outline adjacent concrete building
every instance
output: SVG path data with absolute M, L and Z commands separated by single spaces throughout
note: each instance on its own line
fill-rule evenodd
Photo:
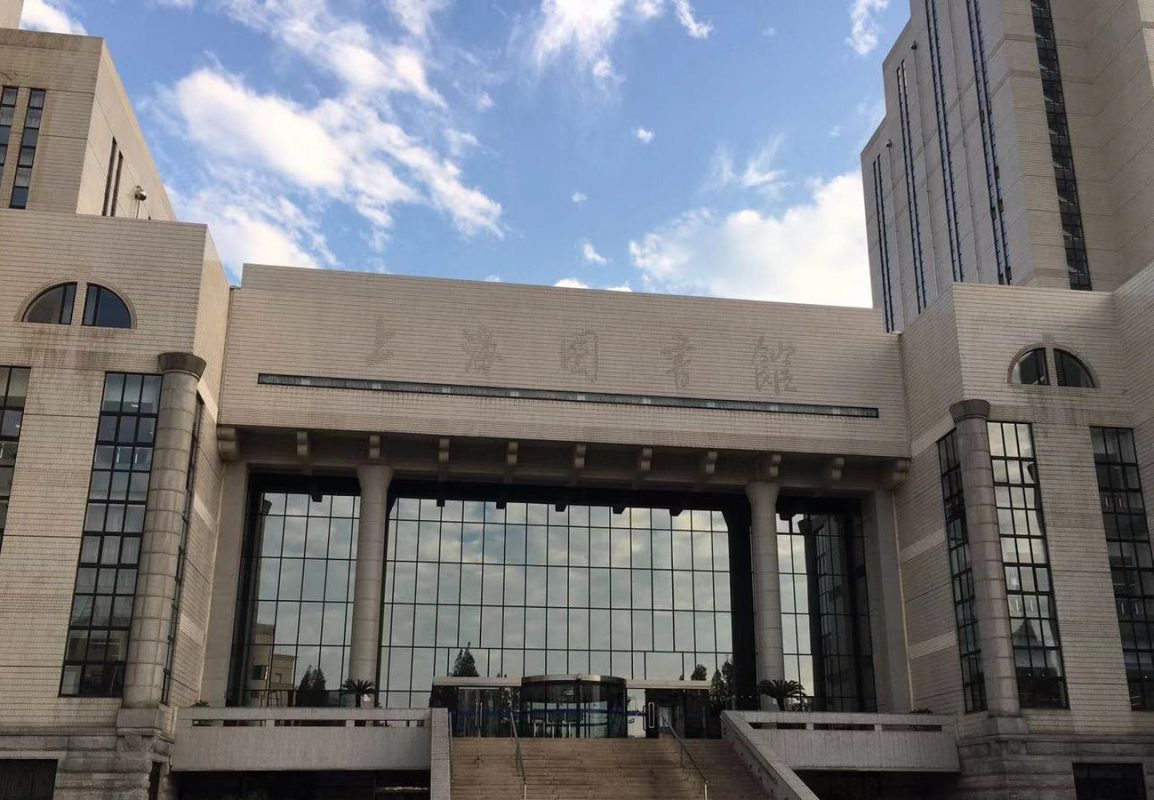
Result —
M 876 310 L 530 287 L 246 265 L 242 285 L 230 288 L 205 226 L 177 222 L 102 40 L 0 29 L 0 738 L 0 798 L 477 797 L 551 793 L 630 797 L 775 797 L 1140 798 L 1154 782 L 1154 565 L 1143 486 L 1154 486 L 1154 244 L 1145 248 L 1149 97 L 1154 95 L 1142 2 L 919 1 L 885 68 L 889 113 L 864 155 Z M 778 711 L 760 683 L 797 681 Z

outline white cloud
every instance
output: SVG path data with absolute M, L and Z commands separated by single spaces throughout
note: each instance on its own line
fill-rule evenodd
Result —
M 531 57 L 539 71 L 566 53 L 571 53 L 577 65 L 602 80 L 618 79 L 608 52 L 626 21 L 643 24 L 663 16 L 667 2 L 672 2 L 679 23 L 692 38 L 706 39 L 712 31 L 712 24 L 696 19 L 690 0 L 542 0 L 532 33 Z
M 678 20 L 692 38 L 701 39 L 707 38 L 713 30 L 712 24 L 707 22 L 701 22 L 696 19 L 689 0 L 673 0 L 674 5 Z
M 634 6 L 635 13 L 643 20 L 655 19 L 664 13 L 664 0 L 637 0 Z
M 169 189 L 181 218 L 207 223 L 214 241 L 231 275 L 237 278 L 244 263 L 257 263 L 312 267 L 333 265 L 335 260 L 314 216 L 305 212 L 287 199 L 267 194 L 248 183 L 248 191 L 223 193 L 206 189 L 188 197 Z
M 617 292 L 624 292 L 628 293 L 633 291 L 629 284 L 626 283 L 621 285 L 611 287 L 607 287 L 606 291 Z
M 609 263 L 609 259 L 600 254 L 590 240 L 584 240 L 581 244 L 581 252 L 583 260 L 587 263 L 598 265 L 604 265 Z
M 432 25 L 432 17 L 449 5 L 449 0 L 392 0 L 389 4 L 390 10 L 403 27 L 411 34 L 419 38 L 427 37 Z
M 545 66 L 567 50 L 572 50 L 579 63 L 590 65 L 596 64 L 604 58 L 605 51 L 618 32 L 625 0 L 543 0 L 540 21 L 534 38 L 533 55 L 539 67 Z
M 633 132 L 634 137 L 644 144 L 649 144 L 655 139 L 655 133 L 651 130 L 642 127 L 638 127 Z
M 22 13 L 21 26 L 25 29 L 77 35 L 86 35 L 86 28 L 68 12 L 68 0 L 26 0 Z
M 888 8 L 889 0 L 854 0 L 850 11 L 851 29 L 847 42 L 854 51 L 860 55 L 866 55 L 872 52 L 878 45 L 880 40 L 881 28 L 876 15 Z
M 595 78 L 606 81 L 617 78 L 611 59 L 607 57 L 602 57 L 592 66 L 592 73 Z
M 271 36 L 297 52 L 319 67 L 337 76 L 350 90 L 365 93 L 381 92 L 410 94 L 434 106 L 445 108 L 445 100 L 429 85 L 424 53 L 413 46 L 386 41 L 359 22 L 343 19 L 332 13 L 325 0 L 218 0 L 226 12 L 239 22 Z
M 776 197 L 783 186 L 784 171 L 776 168 L 777 155 L 781 145 L 781 136 L 766 141 L 759 150 L 747 159 L 744 167 L 738 170 L 732 151 L 725 145 L 720 145 L 716 150 L 712 159 L 709 176 L 706 184 L 707 188 L 718 190 L 736 186 L 746 189 L 757 191 L 769 197 Z
M 571 199 L 574 204 L 581 205 L 585 203 L 588 199 L 587 195 L 582 192 L 578 191 L 573 193 Z
M 245 85 L 239 77 L 217 70 L 201 69 L 183 79 L 165 93 L 164 100 L 177 119 L 177 126 L 210 156 L 209 163 L 256 169 L 287 187 L 351 205 L 381 233 L 392 227 L 391 207 L 400 204 L 425 204 L 448 215 L 459 230 L 468 235 L 484 231 L 501 237 L 501 205 L 479 190 L 463 184 L 460 167 L 405 132 L 397 123 L 383 117 L 378 104 L 352 96 L 323 101 L 309 109 L 276 94 L 259 94 Z M 459 146 L 469 145 L 470 135 L 456 131 Z
M 476 109 L 483 112 L 488 111 L 495 107 L 496 103 L 492 96 L 487 91 L 482 91 L 476 98 Z
M 554 287 L 561 288 L 569 288 L 586 289 L 590 288 L 588 285 L 575 278 L 564 278 L 555 282 Z
M 774 215 L 748 209 L 721 216 L 707 210 L 690 211 L 629 244 L 630 255 L 646 286 L 652 289 L 774 301 L 866 306 L 871 304 L 862 181 L 859 173 L 853 172 L 813 185 L 810 199 Z

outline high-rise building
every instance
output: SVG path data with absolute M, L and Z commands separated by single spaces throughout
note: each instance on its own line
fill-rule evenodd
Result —
M 1113 291 L 1154 262 L 1154 86 L 1152 46 L 1146 34 L 1154 15 L 1147 4 L 1122 0 L 911 0 L 911 19 L 885 60 L 885 118 L 862 155 L 874 297 L 889 330 L 902 330 L 956 282 Z
M 1141 3 L 920 2 L 886 67 L 891 114 L 864 156 L 877 310 L 520 286 L 250 265 L 230 288 L 206 226 L 177 221 L 101 39 L 0 30 L 0 800 L 447 797 L 790 798 L 1142 798 L 1154 784 L 1154 556 L 1145 491 L 1154 484 L 1154 259 L 1142 250 L 1147 59 Z

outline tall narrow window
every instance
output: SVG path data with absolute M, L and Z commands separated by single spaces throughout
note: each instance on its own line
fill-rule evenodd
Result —
M 915 167 L 909 103 L 909 92 L 906 63 L 903 59 L 897 70 L 898 95 L 902 142 L 902 147 L 912 252 L 912 262 L 914 271 L 916 303 L 918 312 L 924 310 L 926 303 L 926 291 L 920 223 L 920 214 L 917 197 Z
M 175 587 L 171 610 L 171 616 L 167 639 L 162 694 L 162 702 L 168 704 L 173 676 L 174 659 L 178 632 L 189 536 L 192 520 L 196 481 L 197 463 L 200 451 L 199 442 L 204 403 L 198 396 L 196 408 L 187 472 L 184 503 L 182 509 L 182 522 L 180 543 L 178 551 Z
M 881 162 L 880 153 L 873 162 L 873 170 L 875 201 L 880 268 L 880 274 L 882 285 L 883 312 L 886 330 L 890 332 L 895 331 L 895 323 L 892 290 L 889 246 Z
M 1140 478 L 1133 431 L 1128 429 L 1091 428 L 1099 490 L 1131 705 L 1134 710 L 1154 710 L 1154 558 Z
M 990 422 L 988 426 L 1000 536 L 1020 702 L 1023 708 L 1064 708 L 1068 705 L 1063 663 L 1038 477 L 1031 424 Z
M 29 370 L 25 368 L 0 367 L 0 547 L 2 547 L 7 515 L 27 393 Z
M 109 216 L 115 217 L 117 212 L 122 172 L 124 160 L 123 153 L 118 153 L 110 207 Z
M 118 144 L 116 138 L 113 136 L 109 155 L 106 176 L 106 184 L 102 211 L 102 215 L 106 216 L 110 215 L 110 206 L 112 191 L 114 172 L 114 166 L 118 152 Z
M 152 458 L 162 376 L 108 373 L 105 380 L 93 465 L 60 691 L 63 696 L 119 696 L 122 690 Z
M 45 90 L 33 89 L 30 93 L 18 158 L 15 178 L 9 207 L 22 209 L 27 207 L 31 181 L 45 101 Z
M 1059 204 L 1070 287 L 1079 290 L 1092 290 L 1083 220 L 1077 182 L 1056 37 L 1050 0 L 1031 0 L 1033 22 L 1048 124 L 1051 153 Z
M 964 280 L 958 219 L 958 209 L 950 139 L 949 109 L 946 91 L 938 17 L 937 0 L 925 0 L 925 6 L 930 43 L 930 63 L 934 90 L 938 140 L 942 169 L 946 222 L 951 262 L 954 280 L 959 282 Z
M 321 706 L 339 703 L 339 687 L 348 676 L 353 594 L 355 590 L 359 497 L 336 488 L 332 494 L 301 485 L 296 491 L 259 491 L 245 570 L 252 580 L 241 603 L 246 622 L 240 647 L 244 674 L 233 681 L 238 704 L 248 706 Z
M 984 160 L 990 207 L 990 215 L 995 259 L 999 284 L 1012 284 L 1013 280 L 1007 230 L 1004 213 L 1004 204 L 995 126 L 993 120 L 993 104 L 990 90 L 980 5 L 976 0 L 966 0 L 967 13 L 973 65 L 975 74 L 974 81 L 982 139 Z
M 4 86 L 0 91 L 0 176 L 7 160 L 7 155 L 18 95 L 18 87 Z
M 777 521 L 785 678 L 798 681 L 812 698 L 814 711 L 860 712 L 876 710 L 876 701 L 864 561 L 864 542 L 859 520 L 853 515 L 825 514 L 798 514 Z
M 975 590 L 970 554 L 960 462 L 956 448 L 956 430 L 952 432 L 938 442 L 938 449 L 948 548 L 961 669 L 964 702 L 967 713 L 986 710 L 987 706 L 979 636 L 979 625 L 975 610 Z

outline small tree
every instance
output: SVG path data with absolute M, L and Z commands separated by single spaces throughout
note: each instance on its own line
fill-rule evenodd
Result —
M 731 708 L 736 708 L 734 703 L 737 693 L 737 689 L 735 679 L 735 669 L 731 660 L 728 657 L 721 667 L 721 673 L 724 681 L 728 699 Z
M 362 701 L 364 697 L 375 692 L 375 686 L 372 681 L 348 679 L 340 686 L 342 694 L 349 694 L 354 695 L 357 709 L 362 707 Z
M 716 714 L 728 707 L 730 703 L 730 692 L 721 672 L 716 669 L 710 683 L 709 694 L 709 699 L 711 710 Z
M 326 678 L 321 668 L 314 668 L 310 665 L 302 677 L 297 692 L 297 706 L 323 706 L 327 704 L 327 695 Z
M 471 653 L 469 644 L 464 649 L 459 651 L 451 671 L 451 677 L 479 677 L 474 657 Z
M 709 670 L 705 668 L 705 664 L 698 664 L 689 675 L 689 680 L 694 681 L 705 681 L 709 680 Z
M 800 700 L 806 697 L 804 687 L 796 681 L 788 680 L 763 680 L 759 685 L 759 693 L 770 697 L 776 701 L 780 710 L 786 711 L 786 700 Z

